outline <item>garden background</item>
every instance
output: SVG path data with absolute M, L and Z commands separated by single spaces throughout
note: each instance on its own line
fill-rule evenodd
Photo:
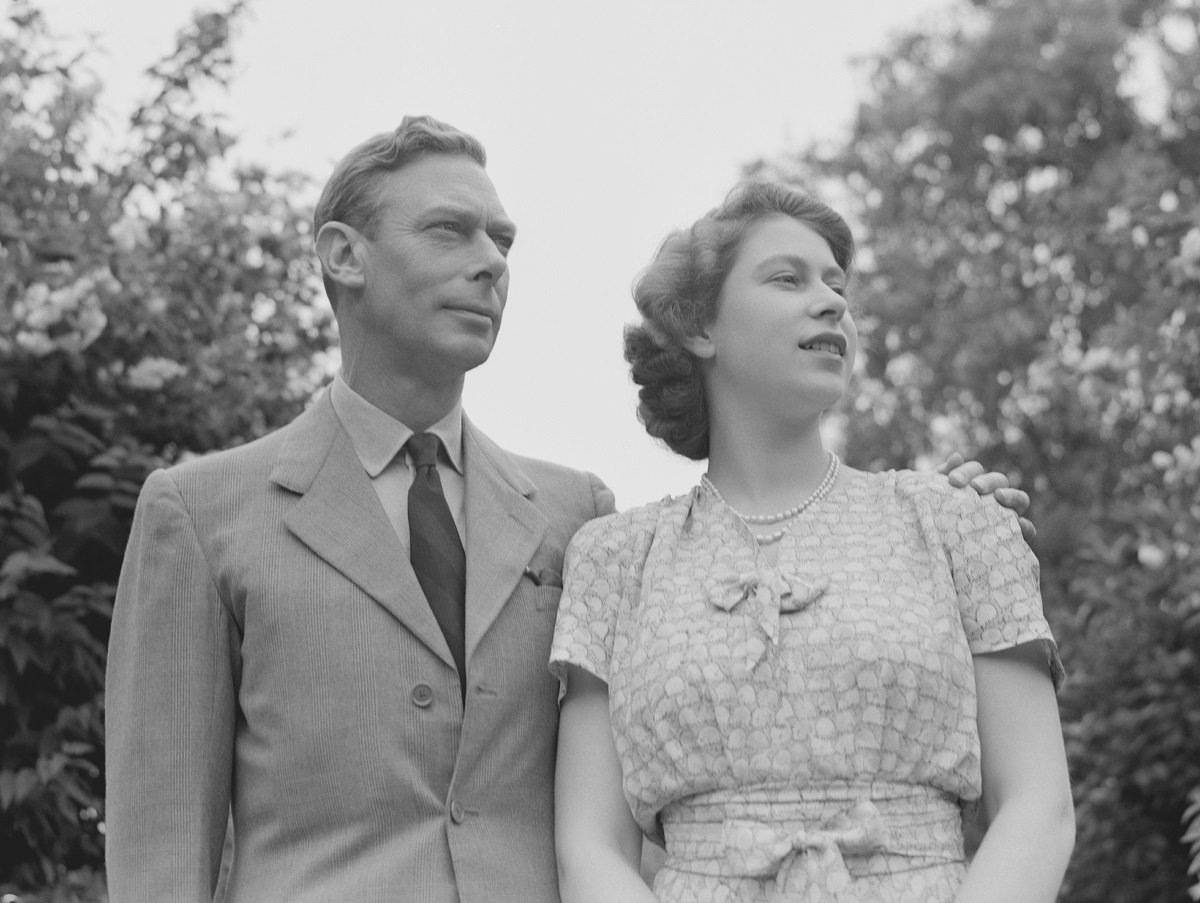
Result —
M 861 65 L 866 85 L 849 129 L 837 139 L 746 159 L 746 171 L 784 178 L 815 191 L 849 215 L 863 251 L 855 284 L 865 351 L 852 398 L 838 418 L 847 461 L 862 468 L 904 467 L 961 448 L 1032 493 L 1045 607 L 1070 671 L 1060 699 L 1077 807 L 1078 843 L 1061 897 L 1070 903 L 1173 903 L 1200 898 L 1200 186 L 1200 4 L 1186 0 L 960 0 L 935 27 L 901 32 Z M 336 336 L 309 248 L 311 176 L 235 160 L 236 139 L 221 118 L 221 89 L 230 87 L 244 2 L 195 16 L 147 76 L 148 94 L 119 136 L 103 133 L 96 110 L 103 88 L 85 76 L 87 53 L 67 52 L 33 3 L 16 0 L 0 25 L 0 889 L 25 901 L 103 900 L 103 668 L 114 589 L 139 487 L 150 468 L 250 439 L 295 417 L 329 374 Z

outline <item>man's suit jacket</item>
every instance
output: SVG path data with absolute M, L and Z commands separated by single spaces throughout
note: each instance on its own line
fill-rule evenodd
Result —
M 235 851 L 226 899 L 235 903 L 414 900 L 432 903 L 558 903 L 552 798 L 558 686 L 546 668 L 566 543 L 583 522 L 613 510 L 613 496 L 595 476 L 503 452 L 465 420 L 464 453 L 467 570 L 465 703 L 454 661 L 397 538 L 326 394 L 292 424 L 251 444 L 153 472 L 142 491 L 120 581 L 109 650 L 106 713 L 108 876 L 112 903 L 211 900 L 230 806 L 233 810 Z

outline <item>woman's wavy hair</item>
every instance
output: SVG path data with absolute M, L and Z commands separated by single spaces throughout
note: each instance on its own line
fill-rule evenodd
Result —
M 478 139 L 431 116 L 405 116 L 398 127 L 392 131 L 375 135 L 358 145 L 339 161 L 324 188 L 314 210 L 313 223 L 314 238 L 326 222 L 335 221 L 354 227 L 369 238 L 374 238 L 382 205 L 382 194 L 378 189 L 382 178 L 426 154 L 463 155 L 486 167 L 486 151 Z M 327 295 L 336 306 L 335 284 L 323 274 Z
M 779 183 L 753 180 L 738 184 L 720 204 L 687 229 L 670 233 L 634 285 L 633 296 L 642 321 L 625 327 L 625 357 L 639 391 L 638 415 L 650 435 L 664 442 L 672 451 L 696 461 L 709 456 L 709 433 L 707 403 L 699 361 L 684 345 L 714 320 L 720 293 L 749 229 L 761 220 L 782 214 L 808 225 L 827 242 L 839 266 L 849 275 L 854 257 L 854 242 L 848 226 L 841 216 L 824 203 L 796 189 Z

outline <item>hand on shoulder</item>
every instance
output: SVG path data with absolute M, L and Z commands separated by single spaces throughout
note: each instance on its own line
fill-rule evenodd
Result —
M 1011 510 L 1017 514 L 1022 536 L 1029 543 L 1037 536 L 1036 526 L 1024 515 L 1031 502 L 1029 495 L 1023 491 L 1010 486 L 1010 481 L 1005 474 L 997 472 L 985 472 L 983 465 L 977 461 L 965 461 L 963 455 L 954 451 L 936 471 L 946 476 L 951 485 L 960 488 L 971 487 L 981 496 L 992 496 L 998 504 Z

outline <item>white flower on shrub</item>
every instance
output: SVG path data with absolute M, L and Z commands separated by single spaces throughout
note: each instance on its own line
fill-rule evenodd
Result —
M 26 328 L 37 330 L 44 330 L 58 322 L 62 315 L 62 310 L 57 298 L 52 301 L 52 293 L 46 284 L 38 282 L 29 286 L 23 298 L 15 304 L 14 313 Z
M 1184 237 L 1181 241 L 1179 259 L 1182 269 L 1186 276 L 1196 279 L 1200 279 L 1200 227 L 1193 227 Z
M 58 345 L 43 332 L 38 332 L 26 330 L 21 330 L 16 333 L 16 344 L 24 350 L 38 357 L 44 356 L 54 351 Z
M 1166 552 L 1155 545 L 1149 544 L 1142 544 L 1137 551 L 1137 558 L 1140 564 L 1150 570 L 1157 570 L 1161 568 L 1166 564 L 1168 556 Z
M 146 357 L 128 370 L 125 376 L 128 383 L 132 388 L 145 390 L 156 390 L 160 388 L 168 381 L 186 373 L 188 369 L 175 361 L 161 357 Z
M 148 229 L 145 221 L 142 218 L 126 214 L 109 228 L 109 237 L 120 251 L 128 253 L 140 246 L 148 244 Z
M 32 283 L 12 309 L 18 324 L 16 345 L 37 356 L 44 356 L 56 350 L 78 353 L 90 346 L 103 332 L 107 324 L 101 301 L 100 290 L 111 291 L 118 289 L 119 285 L 107 269 L 103 268 L 85 274 L 74 282 L 52 291 L 44 282 Z
M 81 352 L 93 343 L 102 333 L 107 324 L 107 318 L 96 304 L 82 306 L 75 318 L 74 327 L 71 331 L 55 337 L 57 346 L 63 350 L 70 352 Z
M 1106 227 L 1108 231 L 1115 232 L 1122 232 L 1129 228 L 1132 221 L 1132 215 L 1128 209 L 1120 206 L 1114 206 L 1107 211 L 1107 216 Z

